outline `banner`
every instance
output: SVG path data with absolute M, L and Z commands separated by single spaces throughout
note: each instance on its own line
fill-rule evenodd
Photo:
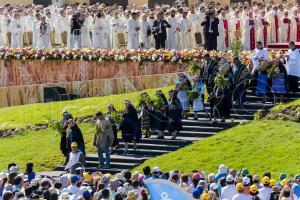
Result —
M 178 185 L 170 181 L 162 179 L 145 179 L 144 182 L 145 186 L 149 192 L 150 196 L 150 200 L 192 200 L 194 199 L 191 194 L 187 192 L 182 188 Z

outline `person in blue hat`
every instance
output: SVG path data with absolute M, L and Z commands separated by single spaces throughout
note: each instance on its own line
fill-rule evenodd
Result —
M 192 193 L 193 197 L 196 199 L 201 199 L 201 196 L 203 192 L 203 187 L 199 185 L 200 186 L 195 187 L 197 188 L 193 190 Z

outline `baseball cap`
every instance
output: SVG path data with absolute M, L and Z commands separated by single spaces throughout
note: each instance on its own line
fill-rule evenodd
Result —
M 251 185 L 250 187 L 250 191 L 253 193 L 257 193 L 258 192 L 258 188 L 257 185 Z
M 75 175 L 71 177 L 71 183 L 75 183 L 80 179 Z
M 154 167 L 153 170 L 153 172 L 161 172 L 161 171 L 159 167 Z
M 199 173 L 194 173 L 192 178 L 196 180 L 200 180 L 200 178 L 201 178 Z
M 78 146 L 76 142 L 72 142 L 71 145 L 71 147 L 77 147 Z
M 248 177 L 243 177 L 242 181 L 243 185 L 249 185 L 250 183 L 250 178 Z
M 276 185 L 276 181 L 273 179 L 271 179 L 270 182 L 269 186 L 272 188 L 272 187 Z
M 244 189 L 244 185 L 241 183 L 237 183 L 236 188 L 237 191 L 242 191 Z
M 262 182 L 265 186 L 265 184 L 269 184 L 270 182 L 270 178 L 266 176 L 264 176 L 262 180 Z
M 206 192 L 202 194 L 201 199 L 202 200 L 209 200 L 209 194 Z
M 233 182 L 234 180 L 233 176 L 231 175 L 227 175 L 226 180 L 226 182 Z
M 287 179 L 283 179 L 280 183 L 282 187 L 285 187 L 287 184 Z
M 287 176 L 285 172 L 281 172 L 279 176 L 279 179 L 280 181 L 286 178 Z
M 247 168 L 243 168 L 241 172 L 242 176 L 245 176 L 249 174 L 249 170 Z

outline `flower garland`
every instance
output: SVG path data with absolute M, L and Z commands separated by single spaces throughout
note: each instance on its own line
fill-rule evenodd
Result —
M 196 62 L 203 59 L 204 55 L 208 53 L 215 59 L 226 58 L 230 62 L 234 56 L 231 50 L 224 52 L 217 51 L 195 50 L 183 50 L 179 51 L 173 50 L 159 50 L 153 49 L 147 50 L 139 49 L 135 50 L 117 49 L 67 49 L 63 48 L 57 49 L 45 49 L 23 48 L 0 48 L 0 59 L 7 61 L 12 60 L 38 60 L 43 61 L 48 60 L 52 61 L 69 60 L 95 61 L 102 62 L 137 62 L 141 63 L 146 62 L 153 62 L 176 63 L 180 64 L 185 63 Z M 238 54 L 241 60 L 244 64 L 249 64 L 251 60 L 252 51 L 243 51 Z M 269 54 L 271 59 L 277 57 L 283 57 L 284 53 L 281 51 L 270 51 Z

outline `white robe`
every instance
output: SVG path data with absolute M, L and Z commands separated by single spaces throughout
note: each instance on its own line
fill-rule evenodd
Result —
M 54 24 L 56 25 L 54 26 L 55 32 L 55 39 L 57 44 L 59 44 L 63 45 L 63 42 L 61 34 L 68 31 L 68 28 L 67 17 L 59 16 L 56 20 Z
M 143 19 L 140 23 L 141 30 L 140 37 L 140 42 L 142 45 L 140 46 L 144 49 L 149 49 L 150 47 L 150 40 L 151 34 L 149 37 L 147 34 L 148 30 L 150 27 L 149 23 L 147 21 L 143 21 Z
M 278 24 L 280 27 L 280 19 L 281 19 L 278 13 L 276 13 L 273 11 L 270 12 L 266 14 L 266 19 L 269 23 L 270 25 L 268 27 L 268 33 L 269 43 L 276 43 L 276 37 L 275 20 L 275 15 L 277 16 L 278 20 Z M 278 42 L 279 40 L 279 29 L 278 31 Z
M 33 26 L 32 30 L 33 28 L 33 33 L 32 46 L 33 48 L 37 48 L 38 44 L 37 45 L 39 38 L 39 29 L 38 24 L 40 23 L 39 20 L 35 19 L 34 20 L 32 24 Z
M 192 25 L 190 20 L 186 18 L 181 18 L 181 20 L 179 22 L 180 35 L 181 43 L 181 48 L 182 50 L 186 49 L 190 49 L 192 48 L 191 44 L 191 40 L 192 36 L 190 31 L 189 33 L 188 30 L 191 30 L 191 27 Z
M 226 46 L 226 40 L 225 42 L 226 35 L 226 31 L 224 26 L 224 22 L 223 19 L 226 19 L 221 16 L 219 16 L 219 25 L 218 23 L 219 36 L 217 38 L 217 49 L 220 51 L 224 51 L 228 49 Z M 227 21 L 228 23 L 228 20 Z
M 46 29 L 45 33 L 42 33 L 41 30 L 41 22 L 37 24 L 36 30 L 38 30 L 37 36 L 38 34 L 37 47 L 40 48 L 49 48 L 51 47 L 51 43 L 50 38 L 51 28 L 49 23 L 46 23 Z
M 279 36 L 280 36 L 279 39 L 280 37 L 279 41 L 283 43 L 285 43 L 289 42 L 288 40 L 288 36 L 290 39 L 290 33 L 288 32 L 290 24 L 286 23 L 283 23 L 283 21 L 285 18 L 284 16 L 283 19 L 282 17 L 280 21 Z
M 291 41 L 297 42 L 297 23 L 296 19 L 297 17 L 300 21 L 300 18 L 298 16 L 294 16 L 294 14 L 291 18 L 291 33 L 290 38 L 291 36 Z
M 243 47 L 245 50 L 249 50 L 251 49 L 250 42 L 250 32 L 252 28 L 256 29 L 256 23 L 257 25 L 255 18 L 254 21 L 254 25 L 249 25 L 249 22 L 250 18 L 248 17 L 244 22 L 242 38 L 242 43 Z M 255 31 L 254 33 L 254 38 L 255 36 Z M 256 42 L 256 39 L 255 40 Z
M 89 16 L 87 19 L 86 18 L 81 29 L 81 46 L 87 48 L 92 48 L 92 42 L 91 33 L 92 29 L 90 28 L 91 22 L 92 24 L 92 20 Z
M 122 28 L 123 24 L 121 23 L 123 23 L 121 19 L 111 18 L 110 22 L 111 32 L 110 39 L 111 37 L 111 46 L 114 50 L 115 49 L 119 48 L 119 43 L 117 35 L 122 32 Z
M 267 49 L 265 48 L 262 49 L 262 50 L 255 48 L 257 49 L 254 49 L 251 59 L 252 59 L 253 66 L 252 73 L 253 74 L 257 68 L 258 66 L 259 68 L 260 63 L 259 59 L 265 60 L 269 60 L 269 54 Z M 255 58 L 260 58 L 258 59 Z
M 261 41 L 264 45 L 264 31 L 265 25 L 263 24 L 263 20 L 267 20 L 266 19 L 261 17 L 260 15 L 257 19 L 257 28 L 256 37 L 257 41 Z M 267 39 L 266 43 L 268 44 L 268 33 L 267 35 Z
M 95 28 L 93 32 L 93 43 L 92 41 L 93 45 L 93 48 L 103 48 L 103 44 L 102 44 L 104 39 L 103 34 L 103 28 L 101 22 L 101 18 L 96 18 L 93 23 L 94 23 Z
M 132 17 L 128 22 L 128 28 L 127 26 L 128 34 L 128 49 L 138 49 L 139 47 L 139 30 L 136 29 L 140 27 L 139 24 L 139 22 L 138 21 L 133 19 Z
M 172 50 L 179 50 L 180 40 L 179 33 L 179 29 L 178 31 L 179 26 L 178 19 L 175 17 L 171 17 L 170 15 L 167 19 L 167 22 L 170 24 L 171 28 L 168 28 L 167 31 L 167 40 L 166 45 L 167 49 Z
M 14 48 L 18 48 L 22 47 L 22 30 L 21 25 L 19 21 L 20 20 L 14 19 L 13 19 L 10 24 L 11 36 L 11 47 Z
M 2 16 L 1 19 L 1 33 L 3 45 L 7 47 L 9 46 L 9 41 L 7 33 L 11 31 L 10 28 L 10 21 L 11 21 L 10 17 L 6 16 Z
M 191 48 L 196 48 L 197 46 L 195 35 L 195 33 L 196 33 L 200 32 L 200 28 L 199 28 L 201 24 L 200 23 L 200 19 L 198 15 L 194 13 L 194 14 L 189 13 L 187 17 L 190 20 L 191 24 Z
M 289 60 L 288 58 L 286 62 L 287 66 L 287 74 L 290 75 L 300 77 L 300 54 L 299 49 L 295 49 L 294 51 L 290 50 L 287 53 L 288 56 L 289 54 Z

